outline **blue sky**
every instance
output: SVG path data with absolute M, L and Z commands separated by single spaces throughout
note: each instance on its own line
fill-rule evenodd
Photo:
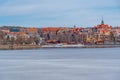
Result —
M 79 27 L 91 27 L 100 23 L 103 16 L 105 23 L 114 26 L 120 26 L 120 1 L 118 0 L 0 0 L 0 26 L 7 25 L 13 25 L 29 27 L 49 27 L 51 26 L 56 27 L 54 26 L 58 27 L 62 26 L 71 27 L 74 25 L 78 26 Z

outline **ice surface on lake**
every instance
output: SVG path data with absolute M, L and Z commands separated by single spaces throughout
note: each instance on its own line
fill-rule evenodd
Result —
M 120 80 L 120 48 L 104 48 L 88 49 L 71 48 L 67 49 L 47 49 L 29 50 L 5 50 L 7 51 L 1 50 L 0 53 L 0 80 Z

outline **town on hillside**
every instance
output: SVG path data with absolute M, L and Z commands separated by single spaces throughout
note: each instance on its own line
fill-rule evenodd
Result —
M 0 45 L 36 45 L 53 44 L 61 43 L 64 44 L 81 44 L 90 45 L 109 44 L 120 44 L 120 28 L 119 26 L 115 27 L 105 24 L 103 20 L 102 19 L 101 24 L 91 27 L 83 28 L 85 27 L 75 27 L 77 26 L 71 27 L 53 27 L 37 28 L 20 27 L 16 26 L 1 26 L 0 29 Z

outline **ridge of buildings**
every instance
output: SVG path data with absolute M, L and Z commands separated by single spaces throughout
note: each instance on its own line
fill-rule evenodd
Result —
M 4 41 L 7 41 L 8 38 L 9 36 L 9 38 L 8 42 L 12 42 L 12 38 L 13 38 L 15 42 L 14 43 L 14 44 L 18 44 L 16 42 L 17 42 L 18 38 L 22 40 L 24 40 L 25 41 L 21 44 L 25 44 L 28 43 L 26 42 L 31 40 L 30 44 L 47 43 L 65 43 L 69 44 L 73 43 L 78 44 L 76 43 L 93 44 L 120 44 L 120 26 L 114 27 L 111 26 L 107 24 L 105 24 L 103 19 L 102 18 L 101 24 L 97 25 L 93 27 L 85 27 L 87 28 L 79 27 L 75 27 L 77 26 L 71 27 L 52 27 L 36 28 L 31 28 L 16 26 L 1 26 L 0 29 L 0 44 L 1 44 L 5 43 Z M 6 42 L 6 43 L 7 45 L 8 43 Z

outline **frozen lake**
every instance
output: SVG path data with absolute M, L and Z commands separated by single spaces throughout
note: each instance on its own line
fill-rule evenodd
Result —
M 90 49 L 84 48 L 67 48 L 65 49 L 62 48 L 58 49 L 45 49 L 27 50 L 0 50 L 0 80 L 120 80 L 120 48 L 88 48 Z

